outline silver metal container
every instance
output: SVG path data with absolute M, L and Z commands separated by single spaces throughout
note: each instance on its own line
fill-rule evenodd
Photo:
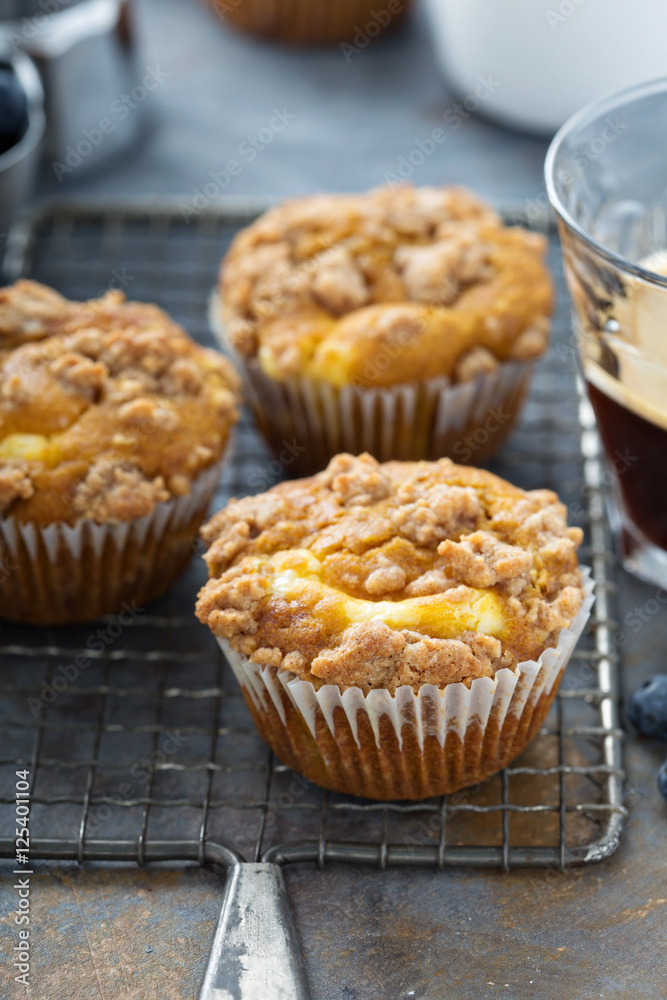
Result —
M 0 64 L 12 66 L 27 97 L 28 103 L 28 127 L 20 141 L 0 155 L 0 258 L 4 255 L 7 236 L 12 219 L 28 200 L 33 189 L 39 164 L 42 140 L 45 128 L 44 97 L 39 75 L 31 59 L 23 52 L 7 53 L 0 50 Z
M 0 0 L 0 43 L 15 50 L 28 53 L 38 67 L 44 87 L 47 125 L 44 147 L 45 157 L 52 162 L 57 177 L 61 180 L 73 171 L 90 167 L 124 149 L 138 135 L 142 114 L 141 102 L 123 103 L 138 83 L 130 0 Z

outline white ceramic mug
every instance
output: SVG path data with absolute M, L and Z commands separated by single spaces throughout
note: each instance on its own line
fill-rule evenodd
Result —
M 532 131 L 553 132 L 580 107 L 609 92 L 667 74 L 667 0 L 426 0 L 438 53 L 444 71 L 462 96 L 475 94 L 481 78 L 495 83 L 481 110 L 508 125 Z

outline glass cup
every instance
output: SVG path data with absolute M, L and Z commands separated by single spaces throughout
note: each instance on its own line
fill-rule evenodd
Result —
M 559 225 L 566 276 L 573 303 L 574 331 L 584 376 L 607 457 L 613 473 L 613 520 L 621 559 L 628 570 L 643 579 L 667 588 L 667 78 L 639 85 L 593 103 L 572 117 L 557 133 L 548 152 L 545 167 L 547 191 Z

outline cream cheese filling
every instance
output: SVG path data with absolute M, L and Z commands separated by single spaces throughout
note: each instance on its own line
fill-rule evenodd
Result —
M 13 460 L 48 462 L 55 447 L 51 439 L 44 435 L 28 433 L 14 433 L 0 439 L 0 461 Z
M 453 639 L 468 631 L 479 632 L 499 638 L 505 633 L 507 622 L 502 600 L 490 590 L 468 588 L 472 596 L 466 600 L 451 600 L 447 591 L 438 594 L 393 601 L 385 600 L 375 601 L 352 597 L 322 580 L 323 567 L 320 561 L 308 550 L 294 550 L 275 554 L 268 559 L 274 570 L 269 582 L 269 594 L 306 606 L 313 617 L 335 627 L 341 633 L 352 624 L 380 619 L 391 628 L 422 631 L 434 638 Z

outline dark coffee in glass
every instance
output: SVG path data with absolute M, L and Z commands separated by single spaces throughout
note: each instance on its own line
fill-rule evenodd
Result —
M 567 281 L 573 302 L 573 322 L 583 373 L 614 482 L 616 531 L 620 554 L 626 568 L 645 579 L 667 588 L 667 161 L 667 83 L 666 79 L 637 86 L 589 106 L 568 121 L 552 142 L 545 166 L 548 195 L 558 218 Z M 608 127 L 611 121 L 622 124 L 616 131 Z

